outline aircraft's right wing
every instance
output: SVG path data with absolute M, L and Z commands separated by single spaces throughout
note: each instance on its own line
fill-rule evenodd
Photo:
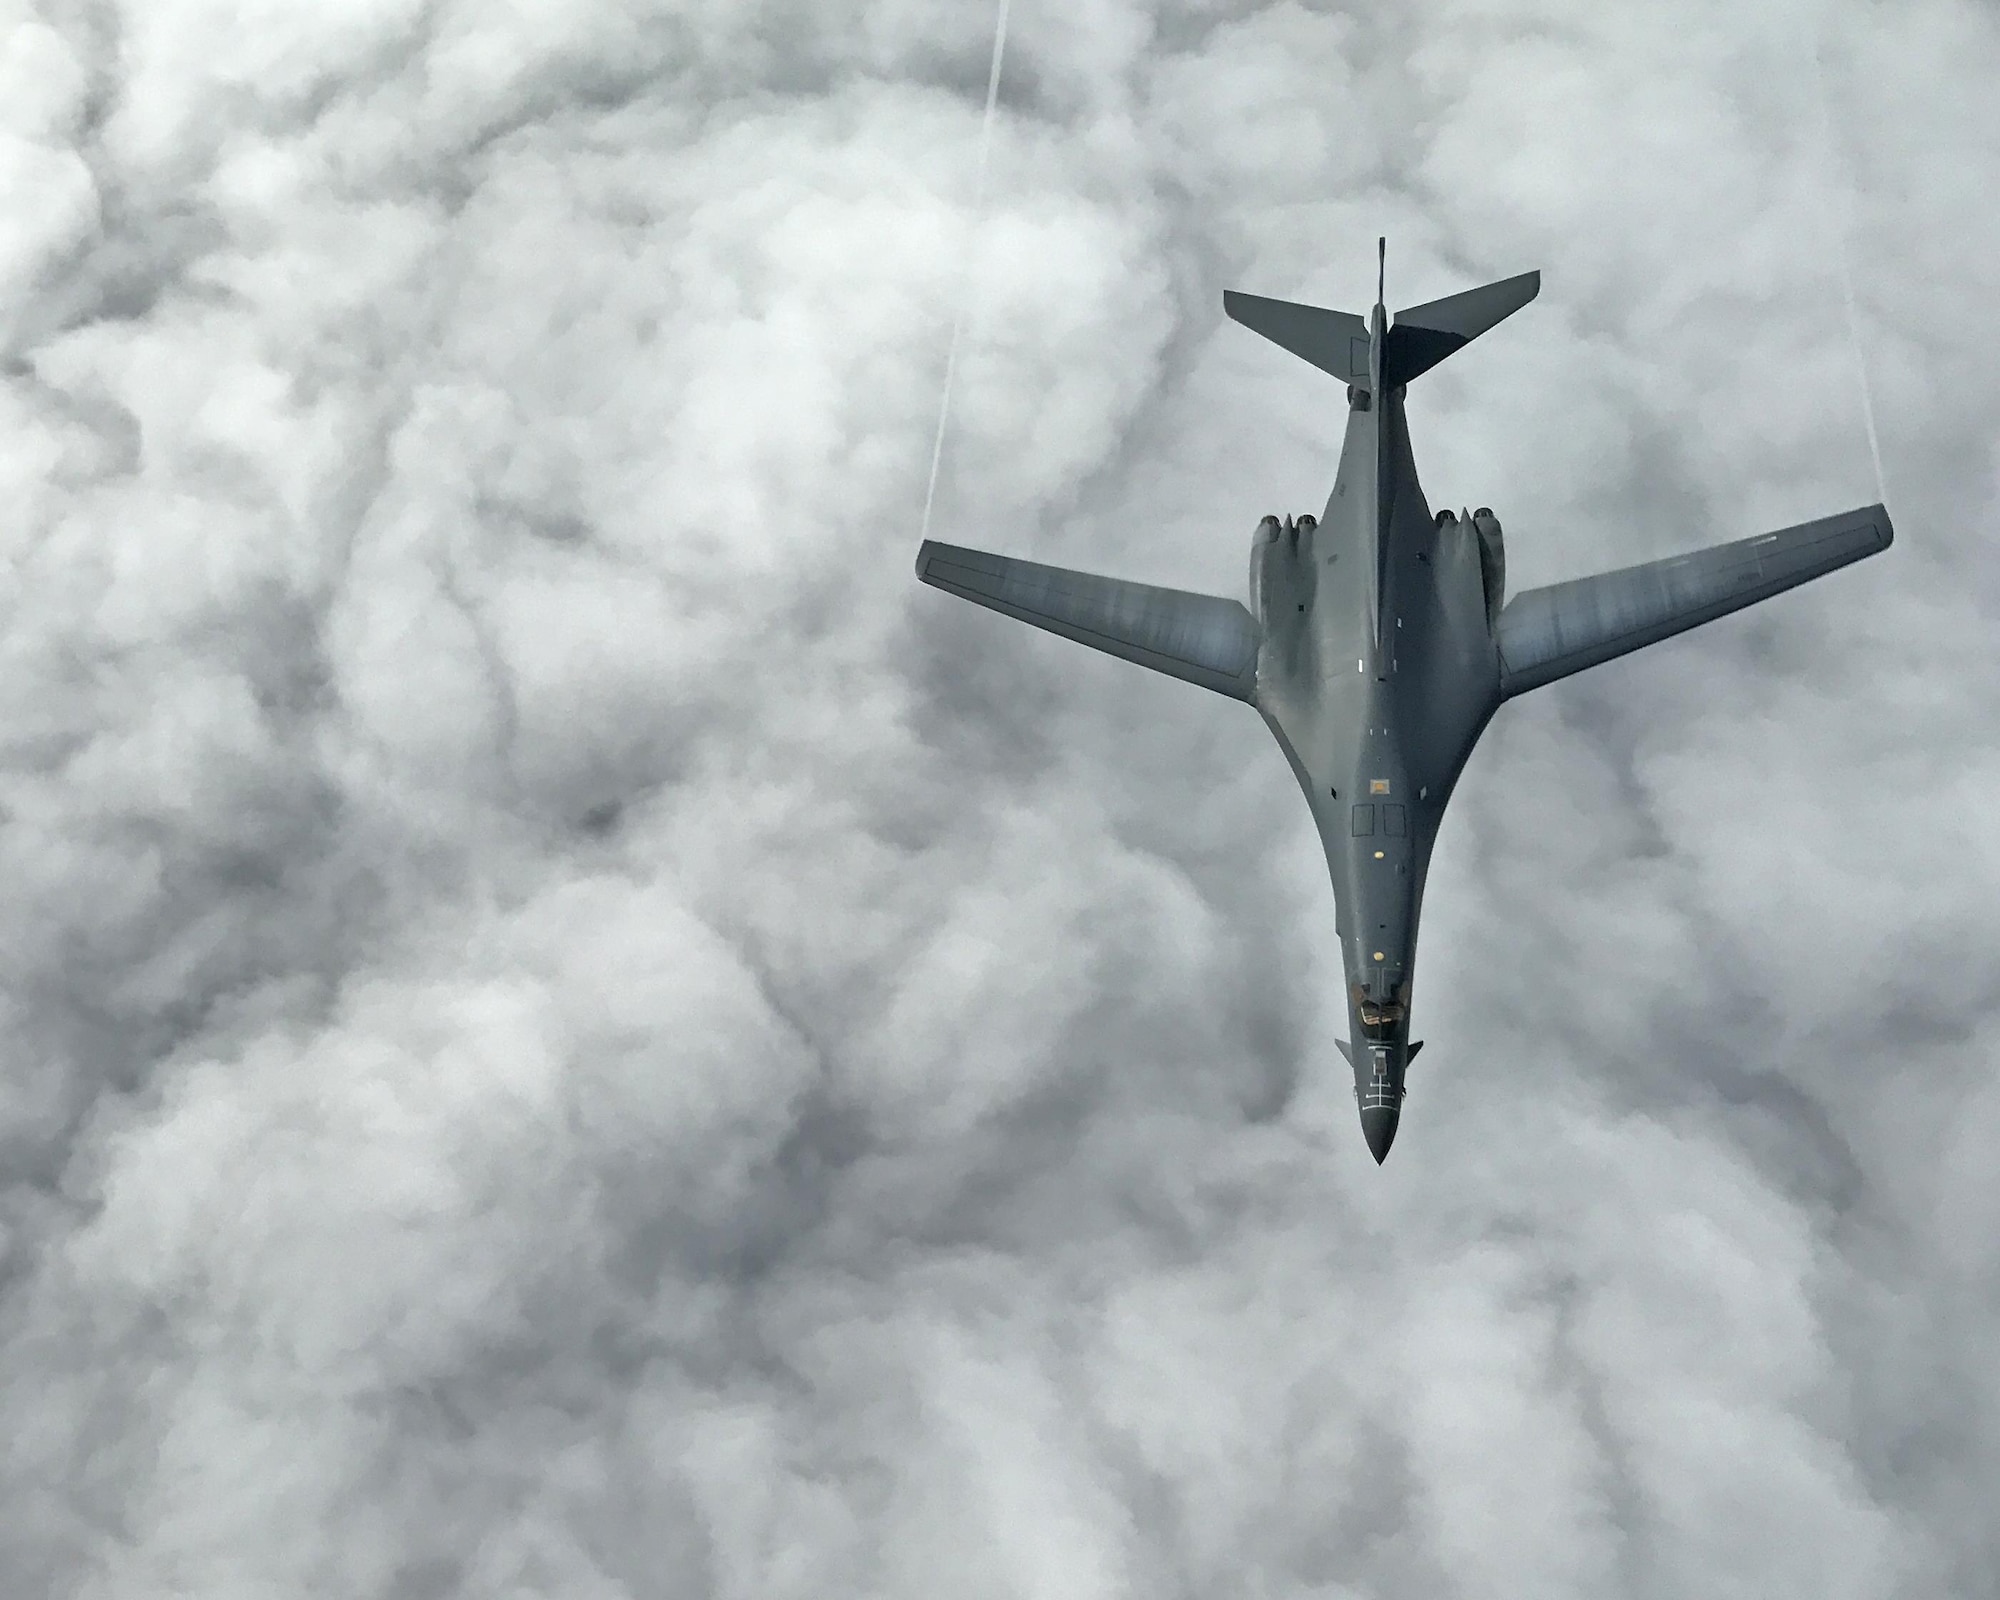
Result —
M 916 573 L 923 583 L 1129 661 L 1254 704 L 1260 630 L 1247 609 L 1237 601 L 1096 576 L 925 540 L 917 554 Z
M 1877 504 L 1767 534 L 1684 555 L 1521 593 L 1505 603 L 1497 627 L 1503 697 L 1518 694 L 1720 617 L 1889 547 L 1894 534 L 1886 509 Z

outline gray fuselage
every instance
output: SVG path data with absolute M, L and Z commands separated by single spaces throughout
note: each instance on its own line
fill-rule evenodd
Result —
M 1377 393 L 1353 389 L 1337 480 L 1320 522 L 1264 519 L 1251 552 L 1251 605 L 1264 631 L 1257 667 L 1257 703 L 1307 796 L 1325 851 L 1335 894 L 1352 1036 L 1349 1052 L 1365 1136 L 1379 1161 L 1395 1135 L 1409 1057 L 1409 1008 L 1421 899 L 1432 848 L 1451 790 L 1502 695 L 1489 604 L 1499 603 L 1492 575 L 1482 576 L 1480 537 L 1470 518 L 1433 517 L 1417 481 L 1400 385 Z
M 1257 708 L 1274 733 L 1311 805 L 1335 892 L 1351 1038 L 1339 1042 L 1351 1065 L 1364 1136 L 1379 1163 L 1396 1135 L 1412 1043 L 1409 1022 L 1419 912 L 1431 854 L 1449 797 L 1485 725 L 1503 701 L 1700 626 L 1888 549 L 1895 531 L 1881 503 L 1506 596 L 1503 532 L 1489 510 L 1432 516 L 1417 479 L 1404 413 L 1404 386 L 1536 298 L 1540 274 L 1522 273 L 1399 311 L 1391 325 L 1379 288 L 1384 243 L 1378 241 L 1378 295 L 1371 317 L 1228 290 L 1223 297 L 1228 316 L 1348 385 L 1348 418 L 1338 474 L 1322 518 L 1264 518 L 1252 549 L 1250 603 L 1081 572 L 924 539 L 915 564 L 921 581 L 994 611 Z

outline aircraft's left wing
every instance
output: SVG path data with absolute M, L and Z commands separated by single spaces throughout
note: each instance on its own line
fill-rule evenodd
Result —
M 1253 704 L 1260 630 L 1241 602 L 1102 577 L 925 540 L 917 553 L 916 572 L 921 581 L 970 601 L 1121 658 Z
M 1887 548 L 1894 536 L 1886 508 L 1878 504 L 1685 555 L 1524 592 L 1506 602 L 1496 625 L 1503 697 L 1518 694 L 1723 616 Z

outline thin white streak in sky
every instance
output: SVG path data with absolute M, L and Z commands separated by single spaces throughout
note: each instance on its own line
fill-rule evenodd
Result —
M 922 517 L 921 538 L 928 538 L 948 419 L 957 352 L 970 288 L 973 258 L 970 242 L 950 334 L 942 394 Z M 975 242 L 983 210 L 989 153 L 1003 58 L 1010 0 L 1000 0 L 998 11 L 978 154 L 973 223 L 971 237 Z
M 1834 244 L 1850 339 L 1859 383 L 1862 412 L 1881 504 L 1887 502 L 1886 482 L 1868 374 L 1859 327 L 1858 311 L 1849 257 L 1849 241 L 1852 228 L 1852 179 L 1840 157 L 1824 72 L 1822 41 L 1816 41 L 1813 50 L 1814 70 L 1823 127 L 1830 189 L 1835 193 Z

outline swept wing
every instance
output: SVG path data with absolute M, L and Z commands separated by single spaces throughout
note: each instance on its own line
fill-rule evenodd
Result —
M 1496 626 L 1503 697 L 1518 694 L 1674 635 L 1757 602 L 1889 547 L 1894 533 L 1884 506 L 1876 504 L 1733 543 L 1520 593 L 1506 603 Z
M 926 540 L 917 554 L 916 575 L 927 584 L 1112 655 L 1253 704 L 1260 630 L 1247 609 L 1238 601 L 1087 574 Z

